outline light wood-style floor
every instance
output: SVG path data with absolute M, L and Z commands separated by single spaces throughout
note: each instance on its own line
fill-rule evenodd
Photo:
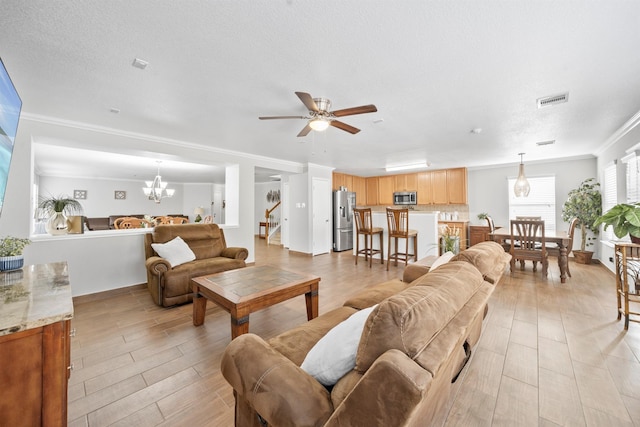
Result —
M 528 261 L 525 271 L 505 275 L 493 293 L 483 335 L 463 373 L 445 421 L 446 426 L 640 426 L 640 323 L 631 323 L 628 332 L 616 318 L 614 276 L 604 266 L 571 264 L 572 277 L 561 285 L 557 264 L 553 258 L 547 280 L 539 272 L 534 274 Z M 76 298 L 73 326 L 78 331 L 72 342 L 73 370 L 70 381 L 68 416 L 69 426 L 233 426 L 233 396 L 219 369 L 221 354 L 230 340 L 229 315 L 209 302 L 204 327 L 192 326 L 192 305 L 168 309 L 156 307 L 143 286 Z M 265 240 L 256 239 L 256 265 L 271 264 L 320 275 L 320 314 L 340 305 L 346 298 L 364 287 L 401 276 L 403 266 L 391 267 L 389 273 L 381 263 L 370 268 L 362 261 L 356 266 L 351 252 L 335 253 L 313 257 L 291 253 L 276 246 L 266 246 Z M 250 330 L 266 339 L 306 321 L 305 298 L 301 296 L 251 315 Z

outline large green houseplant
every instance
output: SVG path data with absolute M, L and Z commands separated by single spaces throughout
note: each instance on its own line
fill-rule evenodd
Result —
M 621 239 L 628 235 L 630 236 L 632 242 L 636 243 L 640 243 L 640 203 L 636 203 L 629 204 L 625 203 L 616 205 L 609 210 L 597 219 L 594 223 L 596 227 L 601 224 L 605 224 L 605 231 L 608 226 L 613 226 L 613 231 L 616 237 Z
M 572 190 L 568 193 L 568 197 L 563 206 L 562 214 L 562 218 L 565 222 L 569 222 L 574 218 L 578 218 L 578 225 L 581 230 L 581 245 L 579 251 L 574 250 L 573 252 L 577 262 L 589 264 L 594 251 L 587 251 L 586 248 L 592 245 L 596 237 L 587 237 L 587 231 L 591 231 L 594 235 L 598 235 L 599 229 L 595 223 L 602 213 L 602 198 L 600 190 L 600 184 L 594 178 L 590 178 L 583 181 L 578 188 Z
M 68 228 L 66 215 L 81 215 L 83 211 L 82 206 L 78 200 L 65 196 L 61 196 L 55 197 L 51 196 L 40 200 L 39 208 L 46 216 L 48 218 L 46 227 L 48 232 L 51 234 L 66 234 Z

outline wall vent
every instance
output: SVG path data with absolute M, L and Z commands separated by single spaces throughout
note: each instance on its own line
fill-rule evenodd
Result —
M 562 94 L 544 97 L 537 100 L 537 104 L 538 108 L 541 108 L 549 106 L 568 102 L 569 93 L 564 93 L 566 94 Z

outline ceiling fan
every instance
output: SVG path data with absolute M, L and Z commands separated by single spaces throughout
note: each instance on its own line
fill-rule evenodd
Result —
M 284 119 L 304 119 L 309 120 L 306 126 L 300 132 L 297 136 L 304 137 L 312 130 L 320 131 L 325 130 L 329 125 L 353 134 L 357 133 L 361 130 L 338 120 L 335 118 L 353 115 L 376 112 L 377 108 L 372 104 L 332 111 L 329 111 L 331 107 L 331 100 L 324 98 L 313 98 L 310 94 L 303 92 L 294 92 L 310 112 L 308 116 L 264 116 L 258 118 L 261 120 Z

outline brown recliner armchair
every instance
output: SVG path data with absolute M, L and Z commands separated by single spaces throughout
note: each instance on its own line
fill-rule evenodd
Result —
M 223 230 L 219 228 L 217 224 L 182 224 L 178 225 L 160 225 L 155 227 L 154 231 L 145 235 L 145 252 L 148 288 L 154 301 L 159 305 L 167 307 L 192 301 L 192 291 L 190 282 L 192 278 L 234 269 L 245 267 L 245 261 L 248 256 L 248 249 L 238 247 L 227 247 Z M 196 259 L 176 266 L 172 268 L 170 263 L 156 253 L 151 245 L 153 243 L 166 243 L 179 236 L 188 245 L 195 255 Z

